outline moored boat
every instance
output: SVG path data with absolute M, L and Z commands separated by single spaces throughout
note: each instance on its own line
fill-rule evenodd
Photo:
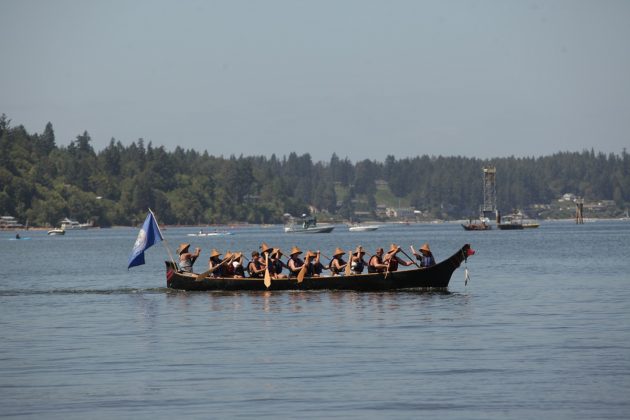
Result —
M 22 229 L 24 226 L 20 223 L 19 223 L 15 217 L 11 216 L 0 216 L 0 229 L 4 230 L 15 229 Z
M 65 230 L 62 228 L 55 228 L 48 231 L 47 234 L 51 236 L 58 236 L 65 235 Z
M 92 222 L 84 223 L 79 223 L 78 221 L 67 218 L 64 218 L 64 219 L 60 221 L 61 228 L 65 230 L 82 230 L 87 229 L 93 227 L 93 223 Z
M 381 226 L 377 225 L 365 225 L 358 224 L 354 225 L 351 225 L 348 230 L 351 232 L 357 232 L 374 231 L 376 230 Z
M 523 222 L 523 228 L 537 228 L 541 225 L 539 223 L 535 222 Z
M 480 219 L 476 221 L 473 222 L 471 218 L 467 224 L 461 224 L 461 225 L 465 230 L 470 231 L 484 231 L 491 230 L 491 226 L 488 220 L 486 219 Z
M 475 254 L 468 243 L 450 257 L 431 267 L 405 270 L 383 273 L 372 273 L 342 276 L 305 277 L 302 282 L 298 282 L 297 278 L 279 279 L 273 279 L 268 289 L 265 285 L 262 278 L 222 278 L 204 277 L 197 279 L 198 274 L 180 272 L 172 261 L 165 261 L 166 269 L 167 287 L 174 289 L 191 291 L 234 290 L 342 290 L 373 291 L 420 288 L 425 289 L 443 289 L 448 287 L 452 274 L 469 256 Z

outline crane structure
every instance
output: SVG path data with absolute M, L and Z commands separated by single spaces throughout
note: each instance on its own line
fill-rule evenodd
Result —
M 498 214 L 496 204 L 497 203 L 496 196 L 496 167 L 492 166 L 483 167 L 483 206 L 481 212 L 482 217 L 489 219 L 498 218 Z

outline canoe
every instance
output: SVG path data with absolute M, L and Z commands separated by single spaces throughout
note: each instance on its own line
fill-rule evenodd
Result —
M 263 279 L 255 278 L 204 278 L 198 281 L 196 273 L 185 273 L 178 271 L 174 263 L 166 260 L 166 271 L 167 287 L 172 289 L 192 291 L 209 291 L 218 290 L 225 291 L 248 290 L 341 290 L 374 291 L 421 288 L 422 289 L 444 289 L 448 287 L 452 274 L 468 256 L 475 254 L 468 243 L 448 258 L 429 268 L 418 268 L 386 273 L 373 273 L 343 276 L 305 277 L 302 282 L 298 283 L 296 278 L 272 280 L 269 288 L 265 287 Z

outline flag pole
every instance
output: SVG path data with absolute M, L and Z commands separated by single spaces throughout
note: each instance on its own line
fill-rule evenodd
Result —
M 169 247 L 166 239 L 162 233 L 161 228 L 160 230 L 159 224 L 155 215 L 151 209 L 149 207 L 149 212 L 152 214 L 161 237 L 162 237 L 162 241 L 164 245 L 165 249 L 166 249 L 172 263 L 177 267 L 179 266 L 175 263 L 175 262 L 171 251 Z

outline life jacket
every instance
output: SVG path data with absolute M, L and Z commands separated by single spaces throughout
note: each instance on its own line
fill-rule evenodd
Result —
M 214 277 L 223 277 L 225 273 L 225 267 L 224 265 L 217 268 L 213 271 L 211 275 Z M 221 260 L 217 258 L 212 258 L 209 260 L 213 263 L 212 264 L 213 267 L 221 263 Z
M 281 273 L 284 266 L 284 265 L 282 261 L 278 259 L 274 260 L 271 260 L 269 265 L 269 270 L 270 274 L 279 274 Z
M 382 258 L 375 254 L 370 257 L 368 265 L 368 273 L 376 273 L 385 271 L 382 269 L 377 269 L 373 266 L 371 265 L 372 259 L 376 259 L 376 263 L 378 264 L 382 264 L 383 262 Z
M 299 259 L 301 258 L 298 258 L 294 259 L 290 259 L 288 267 L 289 265 L 290 274 L 292 274 L 297 275 L 301 269 L 304 264 L 303 260 Z M 291 268 L 291 261 L 293 261 L 293 264 L 295 268 Z
M 257 262 L 252 260 L 248 265 L 248 272 L 250 277 L 258 278 L 262 278 L 264 276 L 264 272 L 260 271 L 262 272 L 255 273 L 254 270 L 260 270 L 263 266 L 259 259 Z M 253 269 L 251 268 L 252 266 L 253 264 Z
M 394 256 L 390 258 L 389 263 L 388 270 L 386 271 L 396 271 L 398 270 L 399 262 L 398 258 L 395 256 Z
M 333 261 L 336 260 L 337 260 L 339 265 L 341 265 L 345 264 L 345 261 L 339 257 L 335 258 L 333 258 L 333 259 L 329 265 L 329 268 L 333 275 L 339 275 L 341 272 L 341 268 L 340 270 L 337 266 L 333 265 Z
M 234 266 L 232 264 L 232 270 L 234 275 L 242 277 L 246 276 L 245 275 L 244 268 L 241 263 L 240 265 Z
M 307 274 L 308 276 L 319 275 L 322 273 L 324 266 L 320 263 L 310 262 L 307 270 Z

